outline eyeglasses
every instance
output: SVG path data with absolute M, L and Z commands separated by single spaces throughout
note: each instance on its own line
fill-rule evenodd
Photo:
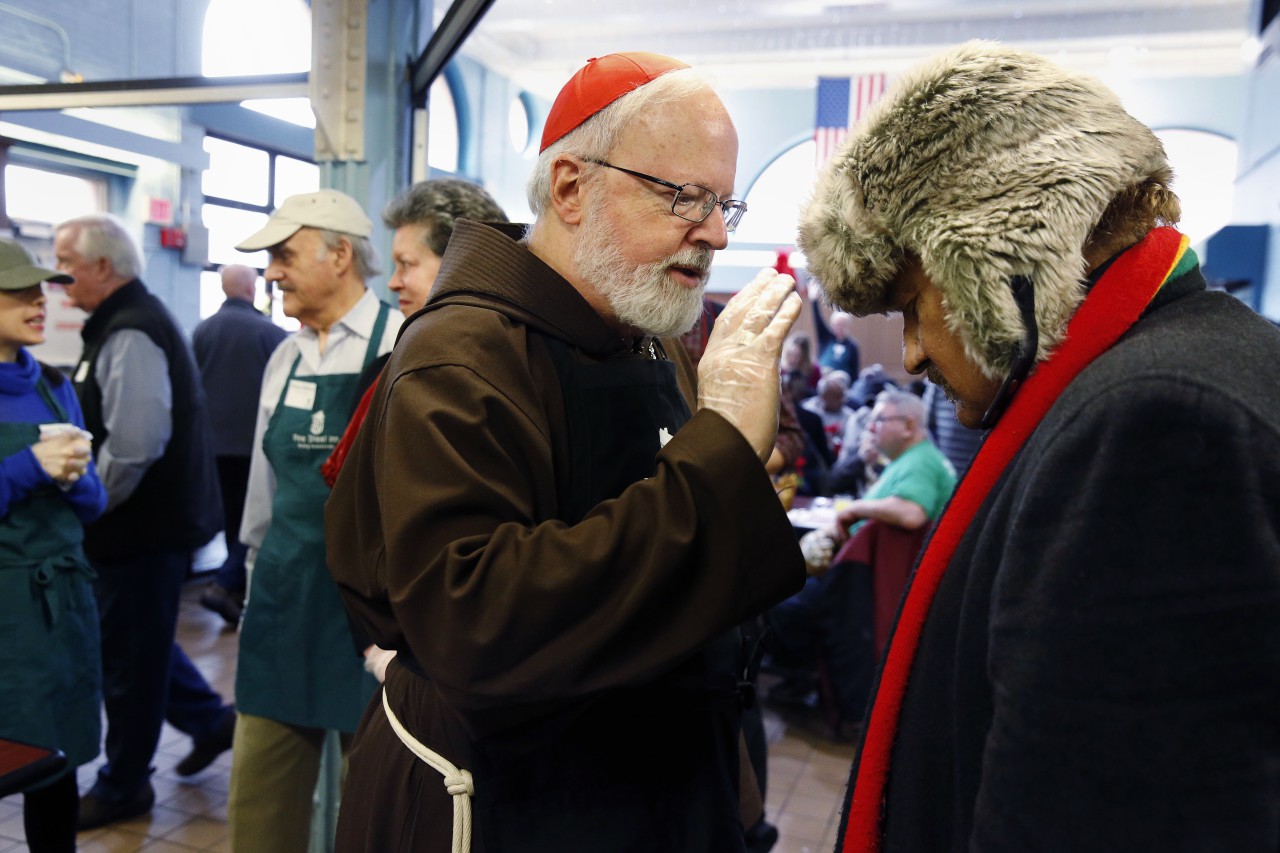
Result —
M 871 419 L 870 423 L 876 425 L 880 425 L 886 422 L 897 420 L 906 421 L 911 419 L 907 417 L 899 415 L 879 415 Z
M 616 170 L 676 191 L 672 203 L 671 212 L 684 220 L 696 223 L 702 223 L 717 205 L 721 207 L 727 232 L 733 232 L 747 209 L 745 202 L 730 199 L 721 201 L 715 193 L 704 187 L 692 183 L 678 184 L 640 172 L 617 166 L 602 160 L 584 158 L 588 162 Z

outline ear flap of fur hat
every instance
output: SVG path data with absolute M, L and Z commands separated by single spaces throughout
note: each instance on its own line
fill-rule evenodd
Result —
M 1027 275 L 1034 284 L 1041 360 L 1061 341 L 1067 322 L 1084 297 L 1082 249 L 1113 197 L 1168 168 L 1162 145 L 1150 130 L 1125 112 L 1116 96 L 1095 79 L 1064 70 L 1044 58 L 991 42 L 971 41 L 903 74 L 827 164 L 801 217 L 799 241 L 811 272 L 835 306 L 859 315 L 888 312 L 889 286 L 910 254 L 920 259 L 925 273 L 941 291 L 951 327 L 960 334 L 970 358 L 991 378 L 1008 374 L 1023 336 L 1023 325 L 1008 284 L 1014 275 Z

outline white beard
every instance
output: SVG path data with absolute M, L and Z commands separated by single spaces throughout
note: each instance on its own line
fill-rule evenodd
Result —
M 709 249 L 685 248 L 664 260 L 635 267 L 623 258 L 598 205 L 590 205 L 584 216 L 574 254 L 574 264 L 580 276 L 603 296 L 619 322 L 654 337 L 674 337 L 682 334 L 692 327 L 702 312 L 706 272 L 709 268 L 713 252 Z M 691 289 L 683 287 L 670 276 L 670 267 L 683 267 L 702 271 L 704 278 L 702 285 Z

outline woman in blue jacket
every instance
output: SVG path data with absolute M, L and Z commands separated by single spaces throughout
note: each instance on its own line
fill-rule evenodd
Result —
M 108 499 L 92 464 L 91 445 L 71 383 L 55 370 L 38 362 L 25 347 L 44 342 L 45 304 L 42 281 L 71 282 L 72 278 L 35 265 L 26 250 L 15 242 L 0 239 L 0 684 L 0 737 L 62 751 L 68 762 L 59 774 L 34 781 L 24 789 L 24 822 L 28 846 L 33 853 L 74 851 L 78 796 L 75 767 L 92 759 L 99 751 L 101 682 L 98 619 L 90 584 L 93 574 L 81 549 L 82 525 L 101 515 Z

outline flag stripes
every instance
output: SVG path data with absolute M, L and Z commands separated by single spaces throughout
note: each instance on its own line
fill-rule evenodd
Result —
M 818 78 L 814 139 L 816 150 L 816 164 L 820 169 L 830 158 L 850 131 L 887 88 L 886 74 L 874 73 L 851 78 Z

